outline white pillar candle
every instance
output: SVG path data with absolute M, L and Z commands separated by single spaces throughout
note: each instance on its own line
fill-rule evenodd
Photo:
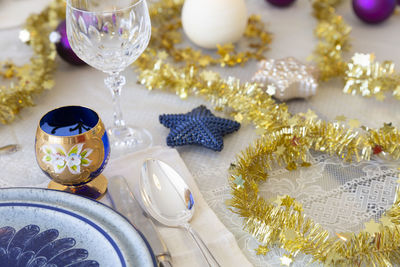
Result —
M 182 14 L 182 22 L 184 31 L 191 41 L 200 47 L 212 49 L 217 47 L 217 43 L 221 45 L 228 43 L 233 43 L 239 40 L 242 36 L 246 27 L 248 18 L 246 5 L 244 0 L 186 0 L 183 7 Z

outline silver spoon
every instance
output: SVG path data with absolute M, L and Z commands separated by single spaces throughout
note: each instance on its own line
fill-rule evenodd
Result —
M 10 154 L 15 152 L 19 150 L 20 148 L 20 146 L 16 144 L 11 144 L 9 145 L 8 145 L 0 147 L 0 155 L 3 154 Z
M 148 159 L 143 164 L 139 181 L 140 193 L 144 207 L 151 216 L 160 223 L 170 227 L 179 227 L 187 230 L 201 251 L 209 266 L 220 266 L 198 234 L 191 226 L 189 222 L 194 213 L 194 198 L 189 188 L 183 179 L 171 166 L 164 162 L 156 159 Z

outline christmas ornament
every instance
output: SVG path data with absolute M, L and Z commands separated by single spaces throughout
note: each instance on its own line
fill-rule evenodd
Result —
M 359 18 L 365 22 L 373 24 L 379 23 L 384 21 L 390 17 L 393 13 L 396 6 L 396 0 L 353 0 L 353 9 L 355 13 Z
M 295 0 L 266 0 L 266 1 L 275 6 L 282 7 L 288 6 L 292 4 Z
M 171 130 L 167 138 L 167 145 L 172 147 L 193 144 L 197 144 L 216 151 L 221 151 L 223 148 L 223 136 L 238 130 L 241 127 L 239 123 L 231 120 L 220 118 L 215 116 L 204 106 L 199 106 L 188 113 L 175 115 L 171 114 L 167 115 L 165 114 L 160 116 L 159 119 L 160 123 Z
M 316 78 L 314 77 L 315 73 L 315 69 L 310 65 L 303 64 L 291 57 L 278 60 L 270 59 L 259 62 L 259 69 L 253 77 L 253 81 L 263 84 L 268 94 L 282 101 L 295 98 L 307 98 L 316 94 L 318 84 Z
M 197 45 L 204 48 L 215 49 L 219 45 L 236 42 L 241 38 L 246 28 L 247 20 L 247 12 L 246 5 L 244 0 L 186 0 L 183 7 L 182 14 L 182 23 L 184 31 L 191 41 Z
M 85 65 L 86 63 L 79 58 L 74 52 L 71 47 L 69 43 L 66 31 L 66 22 L 64 19 L 58 26 L 55 32 L 50 33 L 50 41 L 56 44 L 56 49 L 59 56 L 64 60 L 69 63 L 73 65 Z

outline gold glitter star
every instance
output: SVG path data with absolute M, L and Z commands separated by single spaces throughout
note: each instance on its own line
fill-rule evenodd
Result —
M 378 101 L 383 101 L 385 99 L 385 95 L 381 92 L 375 95 L 375 96 Z
M 365 231 L 371 234 L 375 234 L 375 233 L 379 232 L 380 228 L 380 224 L 375 222 L 374 218 L 373 220 L 372 218 L 370 221 L 365 223 Z
M 355 128 L 359 128 L 361 124 L 357 119 L 351 119 L 348 121 L 348 126 L 349 124 L 350 128 L 354 129 Z
M 20 68 L 16 67 L 12 64 L 9 65 L 5 67 L 5 71 L 0 74 L 5 78 L 9 79 L 13 77 L 14 77 L 16 71 L 19 75 L 20 74 L 19 69 Z
M 168 57 L 168 53 L 165 51 L 161 51 L 157 53 L 157 58 L 163 60 L 167 59 Z
M 237 113 L 234 117 L 235 120 L 240 123 L 243 121 L 243 115 L 239 113 Z
M 308 109 L 307 113 L 304 114 L 305 118 L 309 121 L 313 121 L 313 120 L 318 118 L 318 117 L 315 113 L 315 112 L 309 109 Z
M 217 73 L 216 73 L 212 71 L 204 71 L 200 74 L 203 79 L 207 81 L 215 81 L 219 78 L 218 77 Z
M 256 250 L 256 254 L 259 255 L 265 255 L 271 250 L 266 246 L 262 246 L 260 245 Z
M 296 162 L 292 161 L 288 163 L 286 167 L 287 170 L 292 171 L 297 169 L 297 165 Z
M 289 256 L 285 254 L 283 255 L 285 256 L 280 257 L 281 265 L 284 266 L 290 266 L 293 261 L 293 259 Z
M 287 195 L 285 196 L 283 196 L 285 197 L 281 199 L 281 204 L 282 206 L 286 206 L 287 208 L 291 207 L 294 202 L 294 199 L 291 197 Z
M 299 122 L 299 117 L 295 116 L 293 116 L 288 120 L 288 124 L 291 126 L 294 126 L 298 124 Z
M 384 217 L 383 215 L 380 219 L 380 223 L 381 222 L 383 226 L 392 227 L 394 226 L 394 224 L 389 217 L 388 217 L 384 215 Z
M 212 58 L 208 56 L 204 56 L 202 57 L 198 60 L 199 64 L 201 67 L 205 67 L 211 64 L 212 60 Z
M 290 240 L 292 241 L 296 239 L 298 235 L 295 230 L 291 229 L 286 229 L 288 230 L 285 230 L 282 234 L 286 240 Z
M 283 145 L 279 145 L 281 146 L 278 146 L 275 152 L 275 154 L 280 155 L 280 156 L 284 154 L 285 150 L 285 147 Z
M 278 195 L 272 202 L 278 205 L 279 206 L 281 206 L 283 198 L 285 198 L 285 196 Z
M 262 136 L 260 135 L 264 135 L 266 131 L 264 128 L 257 128 L 256 130 L 256 134 Z
M 293 207 L 294 210 L 300 213 L 303 212 L 303 208 L 301 204 L 296 201 L 295 202 L 295 203 Z
M 54 80 L 46 80 L 48 81 L 44 81 L 43 84 L 43 88 L 47 89 L 51 89 L 54 85 L 55 84 Z
M 56 51 L 53 51 L 49 54 L 48 58 L 51 60 L 55 60 L 57 53 Z
M 383 132 L 387 134 L 388 133 L 389 133 L 395 129 L 392 125 L 392 123 L 384 123 L 384 126 L 382 128 Z
M 344 122 L 348 119 L 343 115 L 338 115 L 340 116 L 336 116 L 335 119 L 336 121 L 343 122 Z

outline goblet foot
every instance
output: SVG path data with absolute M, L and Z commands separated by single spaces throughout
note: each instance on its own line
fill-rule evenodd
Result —
M 113 127 L 108 129 L 107 131 L 110 139 L 110 143 L 112 148 L 112 156 L 120 156 L 127 153 L 134 152 L 145 149 L 151 147 L 152 143 L 152 137 L 150 133 L 146 129 L 142 128 L 135 127 L 129 126 L 123 127 Z
M 85 184 L 78 186 L 68 186 L 52 181 L 48 184 L 48 188 L 51 189 L 63 191 L 87 197 L 94 199 L 99 200 L 104 196 L 107 190 L 108 181 L 104 175 L 101 174 L 95 178 L 91 181 Z

